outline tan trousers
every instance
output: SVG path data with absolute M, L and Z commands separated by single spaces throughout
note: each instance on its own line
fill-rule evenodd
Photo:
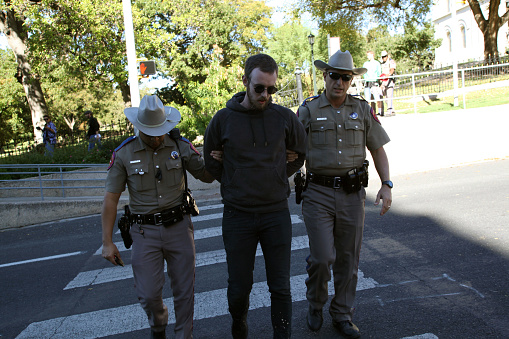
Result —
M 331 278 L 331 264 L 334 277 L 335 295 L 332 300 L 329 311 L 335 321 L 351 320 L 356 290 L 359 258 L 363 232 L 365 213 L 365 200 L 366 194 L 364 188 L 355 193 L 347 194 L 341 189 L 334 189 L 310 183 L 303 195 L 303 214 L 309 239 L 310 251 L 310 256 L 306 259 L 308 264 L 307 269 L 309 276 L 306 281 L 307 289 L 307 298 L 311 307 L 315 309 L 322 309 L 328 298 L 328 282 Z
M 195 252 L 193 226 L 189 215 L 186 215 L 183 220 L 168 227 L 151 225 L 133 225 L 130 232 L 133 239 L 132 254 L 132 263 L 136 292 L 141 305 L 147 314 L 149 323 L 152 329 L 157 332 L 161 331 L 166 328 L 168 321 L 168 310 L 162 299 L 162 291 L 165 280 L 164 271 L 164 260 L 167 264 L 167 273 L 171 280 L 171 287 L 173 292 L 175 316 L 176 320 L 175 327 L 175 338 L 192 338 L 194 307 Z M 143 233 L 141 235 L 140 226 Z

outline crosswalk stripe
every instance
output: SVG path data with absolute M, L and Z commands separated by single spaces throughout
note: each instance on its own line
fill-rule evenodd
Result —
M 51 338 L 56 339 L 77 336 L 84 339 L 102 337 L 141 330 L 149 328 L 146 315 L 138 304 L 130 305 L 56 318 L 30 324 L 16 339 L 35 338 Z M 227 296 L 227 289 L 225 288 L 195 294 L 195 310 L 194 319 L 196 320 L 220 316 L 228 314 Z M 253 288 L 250 297 L 250 310 L 270 306 L 270 297 L 266 281 L 253 284 Z M 305 281 L 307 274 L 291 277 L 292 301 L 294 302 L 306 300 L 306 288 Z M 374 279 L 365 277 L 359 269 L 357 291 L 374 288 L 379 284 Z M 173 298 L 168 298 L 164 300 L 169 310 L 173 310 Z M 174 313 L 170 311 L 168 323 L 175 323 Z M 333 295 L 333 284 L 329 282 L 329 295 Z
M 96 270 L 81 272 L 64 288 L 64 290 L 112 282 L 125 279 L 129 279 L 133 277 L 132 269 L 132 265 L 125 265 L 124 267 L 112 266 Z M 196 267 L 209 265 L 226 262 L 226 254 L 224 249 L 198 253 L 196 255 Z M 308 248 L 308 237 L 306 236 L 292 237 L 292 251 Z M 256 256 L 262 256 L 263 253 L 259 244 L 258 246 Z

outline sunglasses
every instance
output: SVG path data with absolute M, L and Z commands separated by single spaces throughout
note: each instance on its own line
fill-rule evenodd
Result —
M 264 87 L 266 86 L 259 84 L 261 85 L 255 85 L 254 87 L 254 91 L 259 94 L 263 93 L 266 89 L 269 95 L 271 95 L 277 92 L 277 88 L 274 86 Z
M 328 72 L 328 74 L 331 79 L 336 81 L 340 79 L 345 82 L 352 80 L 353 76 L 354 75 L 347 74 L 343 74 L 332 72 Z

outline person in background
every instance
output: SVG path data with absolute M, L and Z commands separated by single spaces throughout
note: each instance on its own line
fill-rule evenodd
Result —
M 382 93 L 387 99 L 387 115 L 395 115 L 395 112 L 393 108 L 393 97 L 395 84 L 395 80 L 393 76 L 396 68 L 396 64 L 394 60 L 390 57 L 388 53 L 384 50 L 381 54 L 382 61 L 381 66 L 382 76 L 381 74 L 382 81 L 381 85 Z
M 347 93 L 354 75 L 361 75 L 366 72 L 366 68 L 354 68 L 352 56 L 348 51 L 339 51 L 331 56 L 328 63 L 319 60 L 315 60 L 315 66 L 322 70 L 326 89 L 320 96 L 307 99 L 298 109 L 298 117 L 308 132 L 306 155 L 306 185 L 302 196 L 303 202 L 302 211 L 308 234 L 310 254 L 306 260 L 308 276 L 306 280 L 308 305 L 307 324 L 312 331 L 317 331 L 322 327 L 323 319 L 322 308 L 328 300 L 328 283 L 331 279 L 331 265 L 335 292 L 329 308 L 333 325 L 344 338 L 360 338 L 360 329 L 352 322 L 353 308 L 358 277 L 358 267 L 364 224 L 368 164 L 366 160 L 366 148 L 370 151 L 382 184 L 375 199 L 375 206 L 383 199 L 382 216 L 391 208 L 392 198 L 388 158 L 383 146 L 390 140 L 371 107 L 365 100 L 354 97 Z
M 88 110 L 84 112 L 84 114 L 88 119 L 88 126 L 89 126 L 86 138 L 89 142 L 88 149 L 89 153 L 97 143 L 97 148 L 101 148 L 101 136 L 99 131 L 100 129 L 99 123 L 95 117 L 93 117 L 93 113 L 89 110 Z
M 378 110 L 378 115 L 383 116 L 383 102 L 380 100 L 382 95 L 381 90 L 379 86 L 381 71 L 381 67 L 379 62 L 375 60 L 373 51 L 368 51 L 367 54 L 368 61 L 363 64 L 363 68 L 367 69 L 366 73 L 364 73 L 363 78 L 365 80 L 364 89 L 364 98 L 371 103 L 371 106 L 375 111 Z
M 45 156 L 53 157 L 56 143 L 57 139 L 57 129 L 54 123 L 53 123 L 48 115 L 44 115 L 43 120 L 45 121 L 45 125 L 43 128 L 37 127 L 38 130 L 42 130 L 43 134 L 43 142 L 45 145 Z

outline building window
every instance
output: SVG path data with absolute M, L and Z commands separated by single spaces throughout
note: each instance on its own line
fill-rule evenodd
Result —
M 466 29 L 464 25 L 461 25 L 460 27 L 461 39 L 462 43 L 462 47 L 465 49 L 467 47 L 466 40 L 467 38 L 466 33 Z

